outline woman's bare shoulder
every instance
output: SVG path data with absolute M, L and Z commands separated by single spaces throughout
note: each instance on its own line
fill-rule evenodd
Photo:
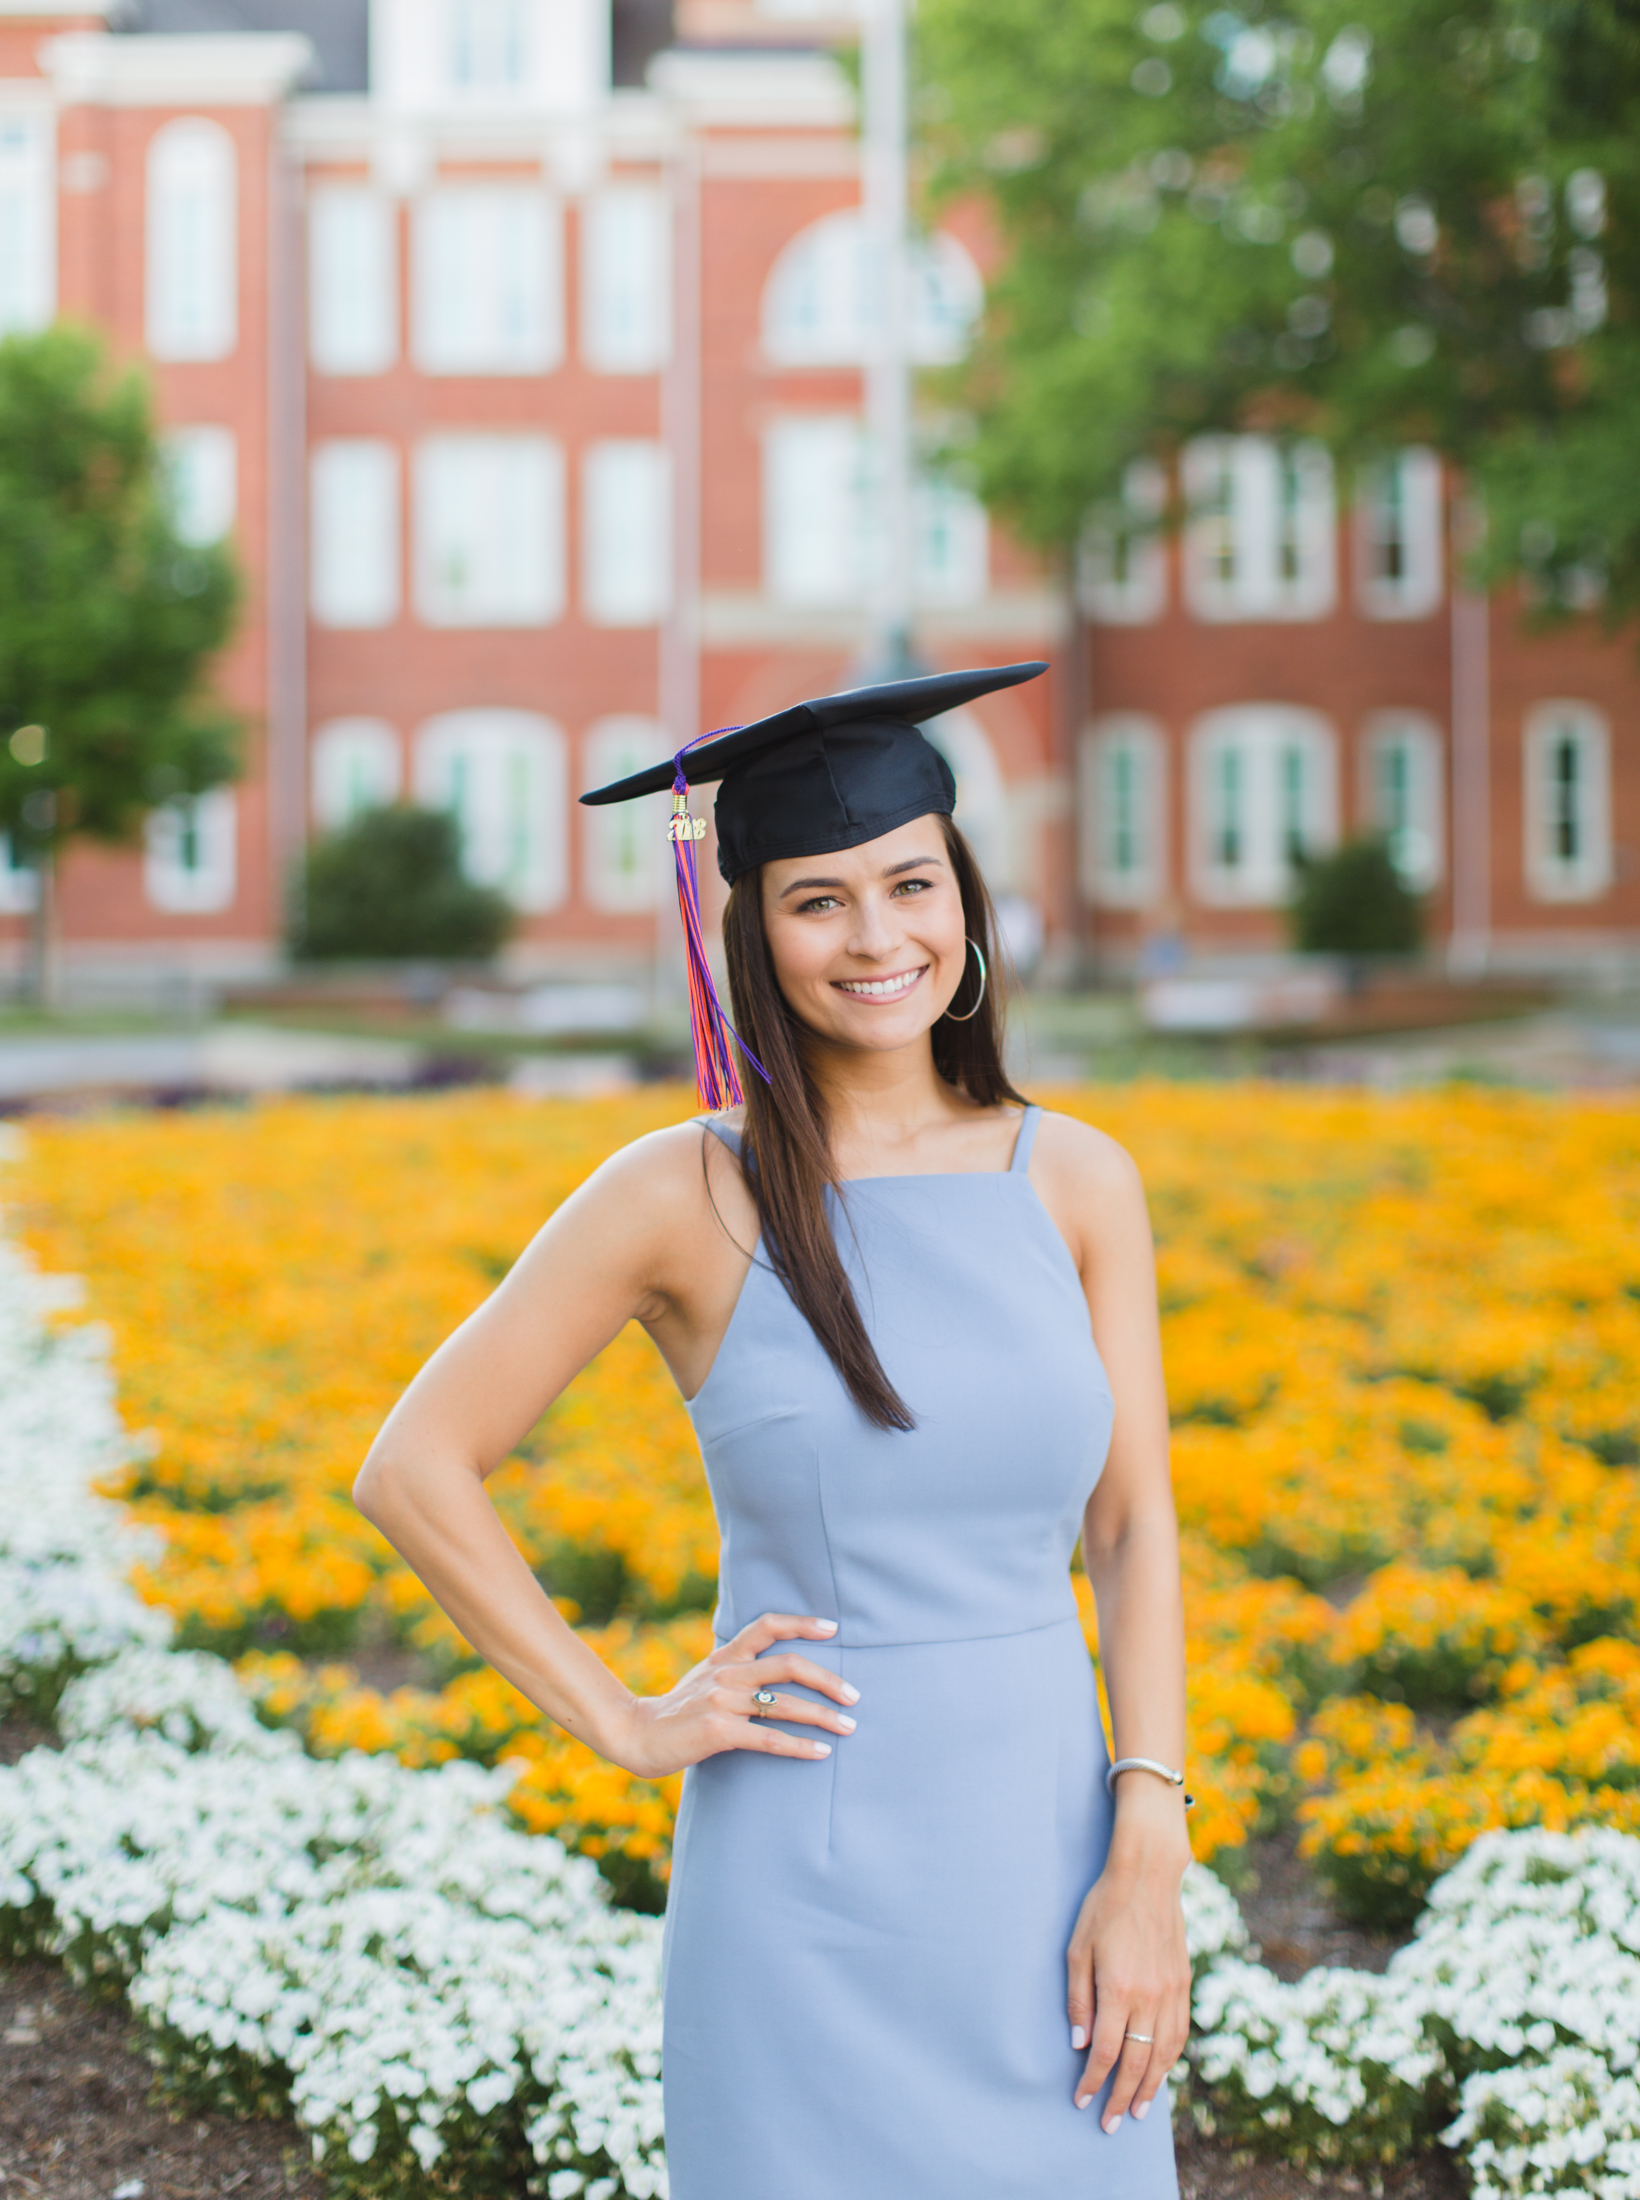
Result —
M 1096 1228 L 1102 1221 L 1145 1216 L 1145 1198 L 1141 1174 L 1130 1153 L 1119 1141 L 1095 1125 L 1059 1112 L 1044 1110 L 1031 1162 L 1033 1177 Z
M 748 1199 L 733 1150 L 705 1121 L 697 1117 L 653 1131 L 618 1149 L 597 1168 L 575 1196 L 578 1203 L 600 1210 L 604 1215 L 640 1213 L 663 1234 L 676 1224 L 694 1226 L 714 1208 Z M 716 1119 L 733 1130 L 736 1118 Z

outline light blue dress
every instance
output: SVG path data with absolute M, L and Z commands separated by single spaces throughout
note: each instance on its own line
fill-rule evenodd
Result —
M 722 1534 L 719 1642 L 769 1609 L 836 1619 L 837 1637 L 795 1646 L 859 1688 L 858 1728 L 821 1761 L 727 1751 L 688 1771 L 679 1817 L 666 1927 L 664 2075 L 672 2200 L 1169 2200 L 1177 2193 L 1166 2090 L 1145 2121 L 1101 2132 L 1102 2099 L 1079 2113 L 1065 2002 L 1065 1950 L 1081 1901 L 1102 1867 L 1112 1823 L 1095 1686 L 1067 1572 L 1083 1509 L 1106 1457 L 1114 1407 L 1073 1260 L 1025 1173 L 1040 1111 L 1027 1110 L 1008 1172 L 855 1180 L 832 1221 L 881 1363 L 917 1418 L 910 1434 L 870 1426 L 761 1254 L 753 1264 L 712 1370 L 691 1405 Z

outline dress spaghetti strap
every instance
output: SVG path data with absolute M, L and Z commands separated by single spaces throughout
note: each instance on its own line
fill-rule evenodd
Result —
M 709 1115 L 695 1118 L 707 1132 L 716 1137 L 738 1160 L 741 1156 L 741 1133 L 732 1126 L 724 1124 Z
M 1027 1104 L 1016 1140 L 1008 1174 L 1024 1174 L 1028 1168 L 1032 1148 L 1042 1112 L 1039 1105 Z

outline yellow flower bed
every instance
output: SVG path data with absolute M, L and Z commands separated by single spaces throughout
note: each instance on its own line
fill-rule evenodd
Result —
M 1309 1850 L 1356 1914 L 1393 1920 L 1484 1825 L 1640 1821 L 1640 1489 L 1640 1126 L 1631 1110 L 1594 1101 L 1458 1092 L 1393 1100 L 1254 1087 L 1133 1086 L 1049 1096 L 1123 1140 L 1143 1166 L 1156 1220 L 1191 1643 L 1193 1820 L 1199 1854 L 1222 1856 L 1296 1806 Z M 94 1312 L 112 1327 L 127 1419 L 150 1434 L 122 1493 L 166 1538 L 143 1589 L 177 1615 L 183 1638 L 236 1655 L 270 1717 L 298 1725 L 316 1750 L 393 1749 L 414 1763 L 461 1755 L 518 1761 L 517 1809 L 594 1855 L 629 1897 L 653 1900 L 664 1877 L 676 1783 L 631 1781 L 562 1735 L 471 1655 L 348 1499 L 348 1485 L 382 1415 L 423 1358 L 500 1277 L 539 1224 L 607 1152 L 690 1111 L 687 1094 L 659 1090 L 599 1103 L 526 1103 L 508 1096 L 279 1101 L 242 1110 L 104 1117 L 31 1126 L 18 1221 L 44 1267 L 85 1275 Z M 633 1328 L 578 1380 L 492 1484 L 512 1533 L 561 1606 L 634 1686 L 659 1689 L 706 1648 L 717 1535 L 691 1432 L 659 1357 Z M 398 1646 L 419 1653 L 425 1686 L 375 1688 L 359 1675 Z

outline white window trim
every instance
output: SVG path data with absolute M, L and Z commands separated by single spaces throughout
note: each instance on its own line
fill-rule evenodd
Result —
M 612 375 L 647 375 L 659 372 L 670 358 L 672 313 L 671 205 L 660 184 L 622 178 L 582 199 L 579 216 L 579 346 L 582 363 L 596 373 Z M 638 206 L 654 225 L 655 262 L 652 295 L 642 327 L 622 335 L 613 330 L 609 305 L 613 295 L 631 290 L 631 271 L 613 269 L 611 262 L 619 241 L 622 216 Z
M 1524 869 L 1527 891 L 1534 900 L 1549 904 L 1587 902 L 1601 897 L 1613 883 L 1611 756 L 1610 724 L 1603 712 L 1587 702 L 1563 699 L 1540 702 L 1527 712 L 1523 742 L 1523 779 Z M 1554 823 L 1549 779 L 1551 746 L 1568 732 L 1576 737 L 1584 763 L 1586 848 L 1569 864 L 1556 855 L 1550 842 Z
M 1365 830 L 1386 831 L 1379 804 L 1379 758 L 1390 743 L 1404 743 L 1415 760 L 1413 800 L 1415 842 L 1412 847 L 1391 848 L 1392 859 L 1410 887 L 1422 893 L 1439 885 L 1445 874 L 1445 743 L 1435 719 L 1415 710 L 1390 710 L 1371 713 L 1363 720 L 1358 751 L 1358 812 Z
M 790 239 L 777 258 L 764 287 L 760 313 L 763 353 L 770 364 L 783 367 L 859 366 L 867 362 L 873 349 L 874 302 L 868 292 L 868 265 L 864 217 L 858 207 L 839 209 L 810 223 Z M 983 279 L 968 249 L 951 232 L 942 230 L 911 242 L 910 350 L 917 365 L 953 364 L 963 357 L 984 303 Z M 794 305 L 819 276 L 824 311 L 818 324 L 794 326 Z M 960 334 L 931 310 L 936 294 L 951 298 L 963 319 Z
M 1205 907 L 1281 907 L 1291 891 L 1294 879 L 1283 848 L 1277 757 L 1290 746 L 1300 746 L 1313 760 L 1308 846 L 1319 853 L 1336 844 L 1338 830 L 1337 735 L 1330 721 L 1317 712 L 1289 704 L 1256 703 L 1211 710 L 1192 723 L 1188 737 L 1187 860 L 1193 894 Z M 1213 846 L 1218 811 L 1217 760 L 1233 742 L 1244 760 L 1243 828 L 1248 844 L 1248 861 L 1232 869 L 1220 863 Z
M 180 915 L 217 914 L 233 906 L 237 892 L 237 804 L 233 788 L 223 787 L 152 810 L 145 821 L 144 884 L 149 905 L 162 912 Z M 184 811 L 193 810 L 194 828 L 203 859 L 195 869 L 185 870 L 178 861 L 185 821 Z
M 402 609 L 403 534 L 401 461 L 396 445 L 377 438 L 334 438 L 315 443 L 310 454 L 309 595 L 311 616 L 316 624 L 338 630 L 378 629 L 395 623 Z M 325 487 L 327 471 L 335 471 L 340 453 L 370 451 L 378 486 L 385 491 L 380 509 L 375 515 L 381 526 L 379 587 L 363 601 L 329 587 L 337 552 L 328 542 L 326 499 L 332 492 Z
M 1167 471 L 1153 460 L 1137 459 L 1125 469 L 1119 508 L 1090 513 L 1077 549 L 1077 590 L 1080 607 L 1092 623 L 1115 626 L 1149 624 L 1160 618 L 1167 610 L 1169 593 L 1167 543 L 1160 523 L 1167 508 Z M 1118 538 L 1125 532 L 1129 571 L 1124 576 L 1116 573 Z
M 307 233 L 309 358 L 316 371 L 332 377 L 359 377 L 385 372 L 399 356 L 399 202 L 366 182 L 316 184 L 309 197 Z M 332 248 L 327 241 L 328 217 L 345 206 L 364 215 L 379 232 L 369 250 L 378 255 L 371 279 L 380 287 L 373 302 L 375 326 L 364 341 L 339 342 L 328 311 L 327 273 L 323 257 Z
M 1163 898 L 1168 886 L 1168 759 L 1165 733 L 1159 721 L 1143 713 L 1104 713 L 1083 729 L 1078 745 L 1079 832 L 1078 836 L 1079 882 L 1084 900 L 1097 907 L 1140 910 Z M 1139 861 L 1125 873 L 1107 862 L 1106 779 L 1113 758 L 1124 749 L 1138 761 L 1136 803 Z
M 341 831 L 365 810 L 394 803 L 402 792 L 404 775 L 402 744 L 397 730 L 388 722 L 375 717 L 349 717 L 329 721 L 315 728 L 310 743 L 310 802 L 314 824 L 322 831 Z M 353 799 L 362 790 L 366 799 Z
M 25 272 L 19 309 L 12 319 L 0 319 L 0 336 L 46 329 L 56 315 L 58 278 L 56 117 L 51 108 L 40 101 L 11 101 L 0 102 L 0 121 L 24 126 L 32 140 L 27 152 L 16 156 L 15 176 L 28 202 L 26 214 L 29 232 L 24 244 Z M 10 94 L 13 85 L 2 87 Z
M 164 362 L 214 362 L 232 357 L 238 345 L 238 322 L 237 147 L 230 133 L 218 122 L 199 116 L 183 116 L 165 123 L 149 141 L 145 167 L 145 341 L 151 357 Z M 206 257 L 217 260 L 202 327 L 182 328 L 175 314 L 176 296 L 169 286 L 177 240 L 166 232 L 165 168 L 174 154 L 186 160 L 190 154 L 216 170 L 204 198 L 207 209 Z
M 452 807 L 452 759 L 464 749 L 474 778 L 490 781 L 477 799 L 476 814 L 464 822 L 463 866 L 470 878 L 503 891 L 521 913 L 539 914 L 561 907 L 568 894 L 569 777 L 565 736 L 555 721 L 535 713 L 498 709 L 475 709 L 439 714 L 417 728 L 412 747 L 411 782 L 416 801 L 434 808 Z M 523 849 L 503 845 L 521 821 L 512 790 L 495 785 L 499 754 L 509 748 L 526 753 L 526 773 L 533 769 L 538 781 L 532 810 L 524 814 L 526 841 Z
M 202 424 L 171 427 L 161 432 L 161 448 L 170 488 L 175 529 L 179 539 L 197 548 L 221 542 L 232 533 L 237 514 L 237 442 L 233 429 L 224 426 Z
M 1286 446 L 1260 436 L 1211 436 L 1194 439 L 1183 452 L 1183 487 L 1192 513 L 1183 530 L 1183 583 L 1186 606 L 1204 623 L 1309 622 L 1329 616 L 1337 602 L 1337 521 L 1331 458 L 1322 445 L 1304 440 Z M 1280 572 L 1286 471 L 1290 465 L 1300 490 L 1293 514 L 1299 570 L 1291 577 Z M 1227 540 L 1234 566 L 1228 577 L 1219 571 L 1219 546 Z
M 556 440 L 532 433 L 451 432 L 424 436 L 415 452 L 415 603 L 420 621 L 435 628 L 536 629 L 557 622 L 565 610 L 565 497 L 563 452 Z M 526 463 L 538 467 L 543 498 L 540 572 L 534 592 L 502 608 L 481 599 L 476 608 L 454 601 L 437 566 L 442 547 L 435 532 L 440 517 L 434 485 L 438 472 L 464 445 L 476 458 L 481 452 L 493 461 L 507 459 L 502 446 L 512 446 L 512 473 L 521 480 Z
M 1365 471 L 1355 505 L 1353 539 L 1357 603 L 1364 616 L 1381 622 L 1423 619 L 1440 609 L 1444 594 L 1444 484 L 1440 457 L 1432 449 L 1411 445 L 1394 453 L 1384 464 L 1395 466 L 1401 475 L 1401 500 L 1405 523 L 1406 571 L 1398 579 L 1388 580 L 1374 574 L 1374 502 L 1372 469 Z
M 672 868 L 665 828 L 671 797 L 663 793 L 626 803 L 595 806 L 582 810 L 583 893 L 588 906 L 606 915 L 647 914 L 659 905 L 666 876 Z M 656 720 L 633 714 L 619 714 L 598 721 L 588 729 L 583 746 L 583 774 L 587 788 L 606 784 L 648 765 L 666 746 L 665 728 Z M 621 858 L 629 850 L 638 854 L 638 864 L 630 868 Z
M 485 182 L 465 178 L 436 183 L 416 203 L 412 223 L 412 282 L 411 345 L 413 362 L 421 372 L 436 376 L 485 378 L 535 376 L 554 370 L 562 363 L 564 347 L 564 284 L 563 209 L 557 197 L 534 184 L 516 180 Z M 439 290 L 438 221 L 450 202 L 462 199 L 484 201 L 516 200 L 520 212 L 528 211 L 539 223 L 536 266 L 538 325 L 509 343 L 488 351 L 468 347 L 459 332 L 454 333 Z
M 590 443 L 583 453 L 581 491 L 582 570 L 582 611 L 588 623 L 605 629 L 653 628 L 670 608 L 672 555 L 670 455 L 663 444 L 652 439 L 612 438 Z M 639 502 L 649 501 L 647 514 L 640 517 L 641 540 L 631 558 L 621 556 L 624 529 L 609 502 L 624 467 L 639 486 Z

